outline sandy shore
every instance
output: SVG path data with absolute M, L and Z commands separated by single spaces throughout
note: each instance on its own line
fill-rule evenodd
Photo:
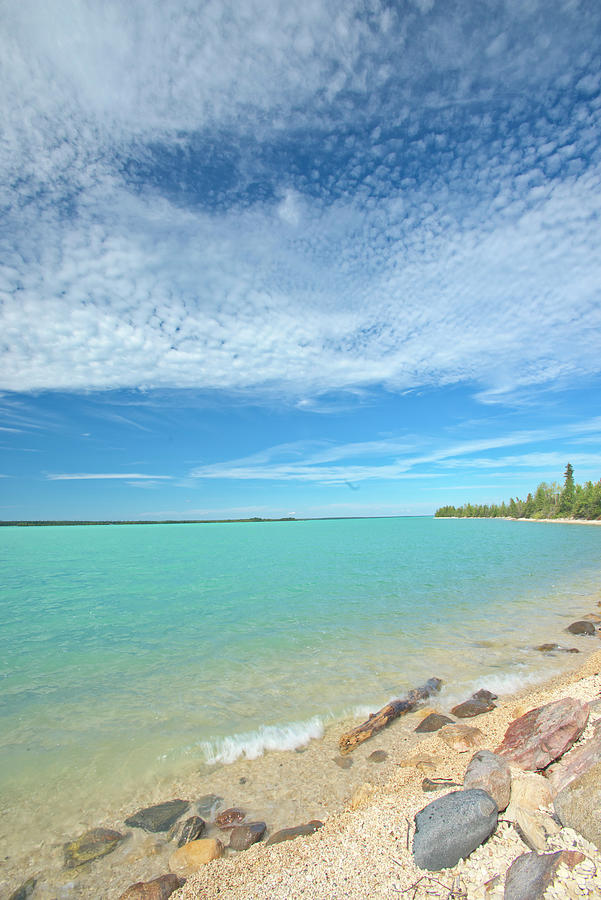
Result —
M 421 786 L 424 776 L 447 778 L 462 784 L 464 771 L 474 751 L 460 753 L 448 748 L 437 733 L 422 736 L 418 749 L 424 762 L 415 759 L 416 748 L 407 753 L 407 744 L 396 724 L 386 731 L 387 762 L 371 781 L 360 786 L 343 812 L 328 817 L 323 828 L 313 835 L 270 847 L 258 844 L 241 854 L 216 860 L 188 879 L 186 885 L 172 896 L 178 900 L 223 900 L 318 898 L 414 898 L 436 897 L 477 899 L 503 897 L 502 882 L 485 894 L 483 885 L 494 876 L 504 874 L 514 858 L 529 850 L 512 824 L 501 817 L 496 833 L 456 868 L 428 874 L 414 866 L 410 850 L 414 814 L 445 791 L 425 794 Z M 542 685 L 500 700 L 496 709 L 467 723 L 484 731 L 483 747 L 493 750 L 501 741 L 509 722 L 530 709 L 567 696 L 590 702 L 601 696 L 601 650 L 595 650 L 578 670 L 558 676 Z M 598 884 L 579 896 L 601 896 L 601 853 L 573 832 L 565 828 L 552 838 L 552 849 L 580 847 L 598 865 Z M 418 764 L 407 765 L 408 757 Z M 415 715 L 415 723 L 424 713 Z

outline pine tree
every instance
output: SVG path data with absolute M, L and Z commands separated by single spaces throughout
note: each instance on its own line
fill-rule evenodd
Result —
M 564 474 L 564 486 L 561 492 L 559 503 L 559 515 L 565 516 L 572 515 L 575 498 L 575 485 L 572 465 L 568 461 Z

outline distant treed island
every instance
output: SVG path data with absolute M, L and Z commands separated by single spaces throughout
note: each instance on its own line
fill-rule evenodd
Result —
M 541 519 L 570 518 L 586 520 L 601 520 L 601 479 L 595 483 L 588 481 L 583 485 L 575 484 L 573 467 L 569 462 L 565 469 L 563 487 L 556 482 L 539 484 L 534 494 L 529 493 L 525 500 L 510 498 L 509 503 L 477 505 L 468 503 L 458 508 L 448 505 L 440 508 L 435 512 L 435 517 L 497 517 Z

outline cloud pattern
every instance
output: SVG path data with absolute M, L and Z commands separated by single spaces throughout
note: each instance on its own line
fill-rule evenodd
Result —
M 300 409 L 329 392 L 383 388 L 396 392 L 426 385 L 471 384 L 484 402 L 569 384 L 600 374 L 601 322 L 601 63 L 590 36 L 601 30 L 601 7 L 586 0 L 489 0 L 476 4 L 419 0 L 393 5 L 377 1 L 293 4 L 259 1 L 158 4 L 59 1 L 49 9 L 37 0 L 8 1 L 0 52 L 4 135 L 0 150 L 0 335 L 0 389 L 10 391 L 190 388 L 294 401 Z

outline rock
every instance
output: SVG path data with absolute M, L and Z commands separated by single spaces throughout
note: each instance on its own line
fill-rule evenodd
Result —
M 415 733 L 429 733 L 437 731 L 445 725 L 448 724 L 453 724 L 453 720 L 450 718 L 441 714 L 435 713 L 431 713 L 423 719 L 415 729 L 414 728 Z
M 583 774 L 595 764 L 601 761 L 601 720 L 595 724 L 592 737 L 580 747 L 574 748 L 567 757 L 548 767 L 545 774 L 550 783 L 555 794 L 559 793 L 562 789 L 579 775 Z
M 415 767 L 423 771 L 430 772 L 434 772 L 441 761 L 441 757 L 436 757 L 424 752 L 418 746 L 408 753 L 400 762 L 400 767 Z
M 439 735 L 446 745 L 459 752 L 465 752 L 479 748 L 485 740 L 483 732 L 478 728 L 458 723 L 455 723 L 451 725 L 447 725 L 440 729 Z
M 434 871 L 455 866 L 461 859 L 466 857 L 490 836 L 497 825 L 498 811 L 494 800 L 484 791 L 476 789 L 465 791 L 455 791 L 435 800 L 415 815 L 415 825 L 416 829 L 413 842 L 413 855 L 415 863 L 421 868 Z
M 212 819 L 216 811 L 217 807 L 223 803 L 224 798 L 215 794 L 207 794 L 201 796 L 195 803 L 195 808 L 200 816 L 206 819 Z
M 424 792 L 431 792 L 438 791 L 452 787 L 459 787 L 462 786 L 449 779 L 443 778 L 436 779 L 424 778 L 421 785 Z
M 513 818 L 514 824 L 518 833 L 526 845 L 532 850 L 542 851 L 548 849 L 548 838 L 560 831 L 561 827 L 553 816 L 541 810 L 526 810 L 518 807 Z
M 483 702 L 491 702 L 498 699 L 498 695 L 485 689 L 480 689 L 472 695 L 472 699 L 479 700 Z
M 594 624 L 591 621 L 580 620 L 573 623 L 567 627 L 566 631 L 572 634 L 579 635 L 595 635 L 596 631 Z
M 124 859 L 124 863 L 130 865 L 133 863 L 145 858 L 159 855 L 163 852 L 166 846 L 166 841 L 147 835 L 143 841 L 135 843 L 130 851 Z
M 195 815 L 181 822 L 177 822 L 173 825 L 168 834 L 168 840 L 176 840 L 178 848 L 182 846 L 186 843 L 196 840 L 200 837 L 205 828 L 206 823 L 201 817 Z
M 34 876 L 30 876 L 16 891 L 14 891 L 7 900 L 28 900 L 32 895 L 38 879 Z
M 181 877 L 186 877 L 199 870 L 202 866 L 223 855 L 223 843 L 217 838 L 206 838 L 190 842 L 175 850 L 169 859 L 169 867 L 173 873 Z
M 482 700 L 474 696 L 452 708 L 451 714 L 459 718 L 469 718 L 477 716 L 496 708 L 496 704 L 489 700 Z
M 531 710 L 510 724 L 500 745 L 495 752 L 503 756 L 512 763 L 526 770 L 538 770 L 543 769 L 569 749 L 585 728 L 589 713 L 588 705 L 572 698 L 565 698 Z
M 236 825 L 232 827 L 230 835 L 229 848 L 239 851 L 248 849 L 251 845 L 262 839 L 266 829 L 266 822 L 252 822 L 246 824 Z
M 576 777 L 559 792 L 554 801 L 554 808 L 563 826 L 570 827 L 601 849 L 601 761 L 594 764 L 583 774 Z
M 167 900 L 171 894 L 185 883 L 185 879 L 180 878 L 174 874 L 166 874 L 153 879 L 148 882 L 138 882 L 128 887 L 124 893 L 120 896 L 119 900 Z
M 577 648 L 566 648 L 555 643 L 546 643 L 533 648 L 536 650 L 542 652 L 559 652 L 574 653 L 578 653 L 581 651 Z
M 332 759 L 336 765 L 342 769 L 349 769 L 353 764 L 353 760 L 349 757 L 338 756 Z
M 494 799 L 499 811 L 505 810 L 509 803 L 511 791 L 511 775 L 509 767 L 506 761 L 488 750 L 484 749 L 475 753 L 467 767 L 464 778 L 464 789 L 480 788 L 485 791 Z
M 571 869 L 585 858 L 583 854 L 577 851 L 567 851 L 563 850 L 548 854 L 526 853 L 516 859 L 509 868 L 506 874 L 504 900 L 542 900 L 546 890 L 552 885 L 558 868 L 563 863 Z
M 373 763 L 381 763 L 385 761 L 388 757 L 388 753 L 383 750 L 375 750 L 367 757 L 367 761 Z
M 93 828 L 73 841 L 64 845 L 64 863 L 66 868 L 74 868 L 104 856 L 113 851 L 125 837 L 122 833 L 106 828 Z
M 310 835 L 323 826 L 323 822 L 317 820 L 313 820 L 305 824 L 279 830 L 270 837 L 266 843 L 270 845 L 293 839 L 297 837 Z
M 232 807 L 223 811 L 216 816 L 215 823 L 220 830 L 227 830 L 243 822 L 247 814 L 241 809 L 236 807 Z
M 510 803 L 505 812 L 505 818 L 511 820 L 515 819 L 519 810 L 534 812 L 543 807 L 550 807 L 552 803 L 552 796 L 549 784 L 546 778 L 541 775 L 530 773 L 514 774 L 512 781 Z
M 152 833 L 165 832 L 189 809 L 190 802 L 179 799 L 175 799 L 138 810 L 125 820 L 125 824 L 131 827 L 137 827 Z

